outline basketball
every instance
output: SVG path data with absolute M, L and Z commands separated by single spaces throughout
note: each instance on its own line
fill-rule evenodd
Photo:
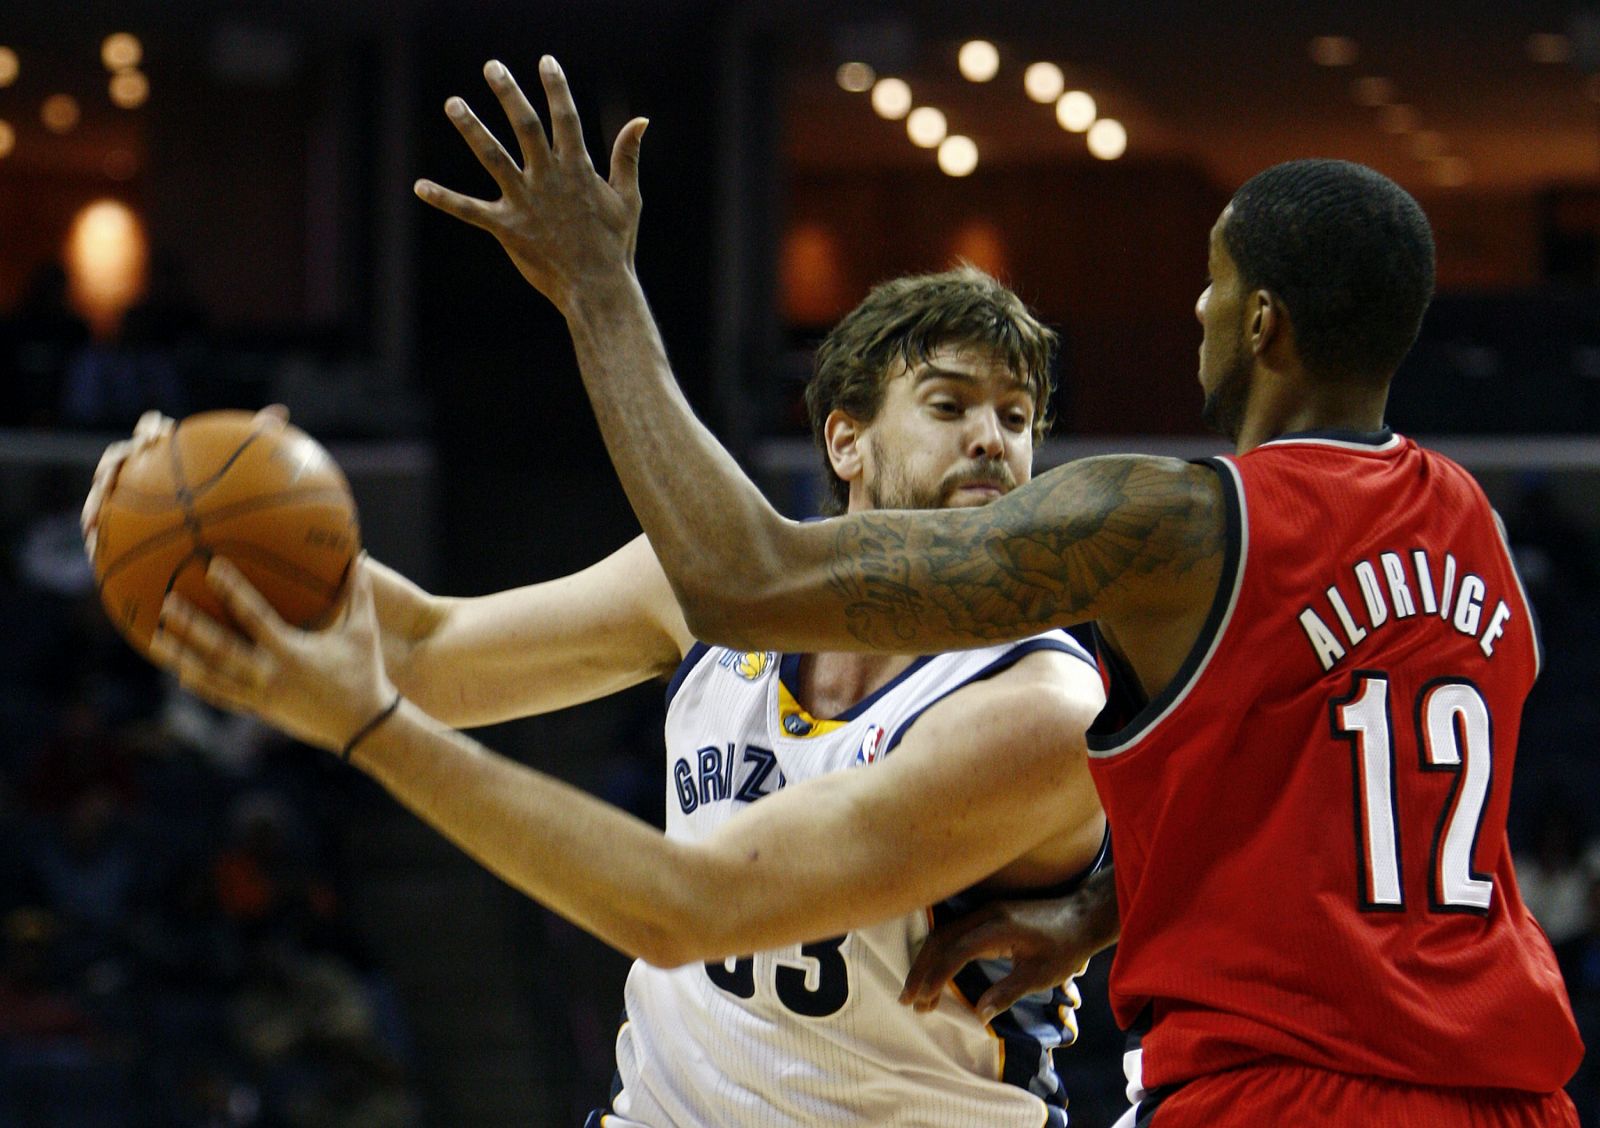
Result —
M 305 432 L 243 411 L 215 411 L 181 420 L 172 432 L 127 458 L 101 508 L 92 564 L 101 599 L 117 628 L 139 650 L 146 653 L 167 593 L 174 590 L 204 612 L 227 623 L 223 607 L 204 578 L 208 564 L 215 555 L 229 559 L 288 623 L 310 630 L 325 625 L 339 611 L 346 578 L 360 548 L 357 514 L 347 481 L 332 457 Z

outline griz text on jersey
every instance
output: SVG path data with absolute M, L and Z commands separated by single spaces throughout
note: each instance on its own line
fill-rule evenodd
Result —
M 730 799 L 736 802 L 751 803 L 786 785 L 786 781 L 773 751 L 751 744 L 742 747 L 730 743 L 723 745 L 707 745 L 696 750 L 692 758 L 679 756 L 672 767 L 673 784 L 682 814 L 689 815 L 702 805 Z

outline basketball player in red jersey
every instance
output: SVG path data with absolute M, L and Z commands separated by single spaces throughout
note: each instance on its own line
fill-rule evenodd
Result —
M 1115 1013 L 1141 1040 L 1129 1073 L 1142 1099 L 1128 1119 L 1160 1128 L 1576 1125 L 1562 1088 L 1583 1052 L 1548 943 L 1519 898 L 1504 828 L 1521 707 L 1539 666 L 1536 630 L 1495 516 L 1467 473 L 1383 426 L 1388 383 L 1415 336 L 1433 287 L 1432 234 L 1414 199 L 1373 170 L 1337 161 L 1300 161 L 1268 169 L 1242 186 L 1210 234 L 1210 281 L 1197 302 L 1204 415 L 1235 443 L 1235 456 L 1192 463 L 1140 456 L 1095 457 L 1058 468 L 982 510 L 861 513 L 807 525 L 778 516 L 686 407 L 634 273 L 641 118 L 618 134 L 608 182 L 592 170 L 563 72 L 548 56 L 539 67 L 552 118 L 551 138 L 505 68 L 492 62 L 484 72 L 511 121 L 524 160 L 519 166 L 458 98 L 446 109 L 503 193 L 487 203 L 420 181 L 421 199 L 496 236 L 525 277 L 567 316 L 586 383 L 616 468 L 698 638 L 743 647 L 935 651 L 1094 619 L 1134 711 L 1101 740 L 1094 774 L 1112 824 L 1122 936 L 1111 979 Z

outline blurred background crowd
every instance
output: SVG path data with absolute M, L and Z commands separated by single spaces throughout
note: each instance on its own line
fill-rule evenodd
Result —
M 1548 661 L 1524 722 L 1511 832 L 1523 894 L 1553 942 L 1588 1042 L 1600 1040 L 1600 84 L 1600 11 L 1585 0 L 1441 4 L 1307 2 L 1267 16 L 1246 4 L 1115 3 L 867 4 L 695 0 L 517 3 L 14 0 L 0 14 L 0 1128 L 360 1128 L 577 1124 L 606 1097 L 625 959 L 485 876 L 354 771 L 184 695 L 123 645 L 100 609 L 78 538 L 77 511 L 99 451 L 149 408 L 172 414 L 283 401 L 348 471 L 372 553 L 434 590 L 470 595 L 572 572 L 636 531 L 589 418 L 563 325 L 481 235 L 428 212 L 409 195 L 415 176 L 484 192 L 488 184 L 438 109 L 452 92 L 488 109 L 478 66 L 496 56 L 526 77 L 546 50 L 565 62 L 597 156 L 632 113 L 649 115 L 639 268 L 688 396 L 787 512 L 809 513 L 819 490 L 799 397 L 816 340 L 875 280 L 967 259 L 1007 280 L 1064 335 L 1057 427 L 1039 466 L 1110 448 L 1208 454 L 1192 375 L 1206 231 L 1236 184 L 1267 163 L 1308 154 L 1364 160 L 1419 196 L 1439 236 L 1440 294 L 1394 390 L 1390 422 L 1466 462 L 1502 513 L 1543 629 Z M 661 686 L 646 686 L 609 701 L 480 733 L 490 745 L 585 786 L 649 819 L 662 820 Z M 1104 1006 L 1105 957 L 1085 977 L 1079 1044 L 1058 1054 L 1078 1128 L 1106 1128 L 1121 1110 L 1121 1038 Z M 1587 1062 L 1571 1085 L 1587 1128 L 1600 1127 L 1600 1078 Z

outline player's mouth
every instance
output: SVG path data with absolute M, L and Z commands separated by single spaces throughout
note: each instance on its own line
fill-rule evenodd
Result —
M 955 483 L 946 489 L 946 504 L 965 505 L 985 504 L 1002 496 L 1010 490 L 1011 486 L 1000 481 L 989 479 L 979 479 Z

